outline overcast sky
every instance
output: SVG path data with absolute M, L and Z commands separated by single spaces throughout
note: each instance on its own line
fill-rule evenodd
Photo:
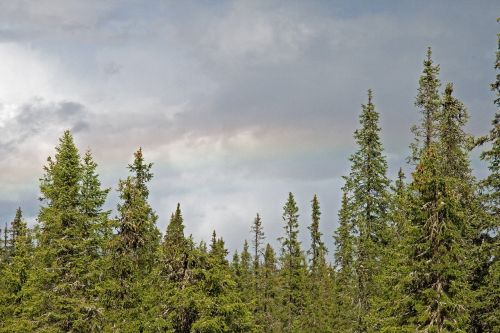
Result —
M 154 163 L 155 177 L 150 184 L 152 205 L 159 215 L 159 227 L 163 231 L 176 203 L 181 202 L 187 230 L 198 240 L 208 240 L 213 229 L 223 236 L 231 250 L 241 247 L 256 211 L 261 213 L 268 241 L 275 245 L 282 229 L 281 211 L 289 190 L 296 194 L 300 210 L 304 247 L 309 245 L 307 232 L 312 195 L 318 194 L 323 211 L 322 230 L 331 249 L 331 234 L 336 228 L 342 178 L 349 170 L 348 156 L 355 150 L 352 134 L 358 125 L 357 118 L 369 88 L 374 89 L 376 109 L 381 113 L 382 137 L 393 179 L 399 166 L 404 166 L 411 137 L 409 129 L 419 118 L 413 105 L 427 45 L 433 47 L 435 61 L 441 64 L 441 80 L 455 83 L 456 94 L 468 108 L 472 118 L 467 129 L 476 136 L 487 131 L 495 111 L 489 86 L 495 75 L 493 66 L 499 28 L 500 2 L 495 1 L 95 1 L 0 1 L 0 223 L 10 221 L 19 204 L 31 222 L 35 221 L 39 205 L 38 180 L 47 157 L 52 154 L 64 129 L 71 129 L 81 150 L 92 149 L 104 184 L 113 189 L 106 206 L 115 208 L 117 181 L 127 175 L 126 166 L 139 146 L 143 147 L 146 159 Z M 484 166 L 474 158 L 479 175 Z

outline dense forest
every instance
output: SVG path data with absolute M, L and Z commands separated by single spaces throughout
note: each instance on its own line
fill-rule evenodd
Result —
M 69 130 L 61 137 L 54 157 L 49 157 L 40 180 L 41 206 L 35 227 L 28 226 L 19 207 L 12 222 L 2 231 L 0 253 L 0 332 L 500 332 L 500 242 L 500 109 L 494 116 L 490 132 L 478 137 L 470 136 L 464 129 L 468 119 L 467 108 L 453 93 L 453 83 L 442 84 L 439 77 L 440 67 L 434 62 L 430 47 L 424 61 L 414 104 L 422 120 L 412 128 L 414 139 L 408 154 L 408 162 L 413 171 L 407 178 L 401 170 L 396 180 L 387 177 L 387 163 L 380 137 L 379 117 L 371 89 L 359 117 L 359 128 L 353 133 L 358 149 L 350 156 L 351 170 L 345 177 L 338 227 L 334 234 L 333 263 L 326 259 L 327 249 L 320 229 L 321 209 L 318 197 L 312 197 L 309 229 L 311 244 L 306 250 L 299 240 L 299 210 L 293 194 L 289 193 L 283 208 L 283 232 L 277 249 L 266 243 L 265 222 L 257 213 L 244 238 L 242 250 L 230 256 L 223 240 L 214 231 L 209 244 L 185 235 L 181 205 L 172 213 L 166 230 L 161 231 L 156 227 L 157 214 L 148 201 L 148 183 L 153 177 L 152 164 L 146 161 L 140 148 L 128 168 L 130 175 L 118 182 L 119 200 L 115 214 L 103 208 L 110 190 L 102 187 L 91 151 L 80 153 Z M 474 148 L 481 151 L 481 159 L 489 171 L 485 179 L 474 178 L 469 155 Z M 495 105 L 500 108 L 500 36 L 496 62 L 496 79 L 490 89 L 496 94 Z

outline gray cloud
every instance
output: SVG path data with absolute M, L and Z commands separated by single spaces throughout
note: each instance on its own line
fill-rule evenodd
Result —
M 134 1 L 50 1 L 41 4 L 25 1 L 0 3 L 0 43 L 13 43 L 47 65 L 47 82 L 28 89 L 33 96 L 21 103 L 11 101 L 0 92 L 0 103 L 15 105 L 15 116 L 3 121 L 0 153 L 10 156 L 0 161 L 0 182 L 11 191 L 34 193 L 44 157 L 51 154 L 62 129 L 72 128 L 82 149 L 93 148 L 105 185 L 114 187 L 118 178 L 126 175 L 126 166 L 137 146 L 143 146 L 147 157 L 155 163 L 155 178 L 152 183 L 152 203 L 161 215 L 161 228 L 178 200 L 184 207 L 188 230 L 198 238 L 208 237 L 210 229 L 216 227 L 234 249 L 239 245 L 255 212 L 260 210 L 268 224 L 268 240 L 274 241 L 281 231 L 280 221 L 281 205 L 289 190 L 296 192 L 303 211 L 303 224 L 307 223 L 308 201 L 317 191 L 324 207 L 325 235 L 329 237 L 334 229 L 339 198 L 340 178 L 349 168 L 347 157 L 355 148 L 352 136 L 368 88 L 374 88 L 376 107 L 381 113 L 382 137 L 388 154 L 391 177 L 403 165 L 411 138 L 409 128 L 418 118 L 413 103 L 426 47 L 433 46 L 435 60 L 441 64 L 443 82 L 454 81 L 457 94 L 469 108 L 471 115 L 470 129 L 475 135 L 487 131 L 494 109 L 488 87 L 494 76 L 492 67 L 496 43 L 498 2 L 444 1 L 423 6 L 419 3 L 369 2 L 312 2 L 237 1 L 213 3 L 148 1 L 147 7 Z M 0 217 L 10 215 L 14 202 L 4 199 L 6 191 L 0 191 Z M 112 208 L 116 200 L 114 193 L 108 203 Z M 49 97 L 38 91 L 55 92 Z M 24 205 L 27 196 L 18 198 Z
M 14 111 L 16 115 L 7 120 L 5 124 L 1 126 L 3 135 L 0 139 L 0 151 L 12 151 L 17 146 L 29 139 L 38 136 L 43 132 L 50 131 L 56 129 L 60 130 L 65 128 L 70 129 L 76 133 L 89 129 L 89 124 L 87 120 L 87 115 L 84 106 L 78 103 L 66 101 L 60 102 L 45 102 L 41 99 L 36 99 L 23 105 Z M 0 104 L 0 110 L 4 108 Z

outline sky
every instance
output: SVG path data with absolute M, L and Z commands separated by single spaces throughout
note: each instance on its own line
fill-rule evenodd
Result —
M 295 194 L 300 209 L 301 239 L 305 248 L 309 245 L 310 201 L 317 193 L 322 207 L 321 229 L 331 250 L 344 176 L 350 171 L 348 158 L 356 149 L 352 134 L 358 125 L 358 117 L 368 89 L 373 89 L 376 109 L 381 114 L 382 140 L 389 165 L 389 177 L 394 178 L 400 166 L 409 173 L 412 169 L 405 162 L 412 137 L 409 128 L 420 119 L 414 103 L 426 48 L 431 45 L 435 62 L 440 64 L 442 83 L 453 82 L 456 94 L 468 108 L 471 118 L 466 130 L 477 136 L 488 131 L 495 109 L 489 85 L 494 79 L 494 62 L 500 1 L 133 1 L 103 0 L 69 1 L 58 0 L 28 1 L 0 1 L 0 224 L 12 220 L 16 207 L 21 206 L 27 219 L 34 224 L 40 204 L 38 183 L 48 156 L 53 156 L 63 130 L 70 128 L 81 151 L 92 150 L 104 186 L 112 188 L 106 207 L 116 208 L 118 180 L 127 176 L 127 166 L 138 147 L 142 147 L 147 160 L 154 163 L 150 202 L 159 216 L 158 227 L 164 231 L 170 215 L 180 201 L 188 234 L 199 240 L 208 240 L 213 229 L 224 238 L 230 250 L 241 248 L 244 239 L 250 237 L 250 226 L 257 211 L 262 217 L 268 242 L 275 245 L 282 232 L 281 210 L 290 191 Z M 474 151 L 472 158 L 478 178 L 486 170 Z

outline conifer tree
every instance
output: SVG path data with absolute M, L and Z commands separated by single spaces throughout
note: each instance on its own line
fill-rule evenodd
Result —
M 387 221 L 388 199 L 388 189 L 389 181 L 386 175 L 387 165 L 379 135 L 380 129 L 378 124 L 379 116 L 372 101 L 372 91 L 368 89 L 368 103 L 362 106 L 362 112 L 360 116 L 360 122 L 361 128 L 355 131 L 354 136 L 359 149 L 351 156 L 351 171 L 346 180 L 345 190 L 349 198 L 349 210 L 353 227 L 356 234 L 355 241 L 355 259 L 354 266 L 356 273 L 356 306 L 358 313 L 357 326 L 356 330 L 360 332 L 369 332 L 369 317 L 372 310 L 371 304 L 374 293 L 378 290 L 374 283 L 374 278 L 378 271 L 378 262 L 383 254 L 382 248 L 388 243 Z
M 254 266 L 254 272 L 257 272 L 260 262 L 260 258 L 263 254 L 263 250 L 262 248 L 265 237 L 265 235 L 263 230 L 262 221 L 260 216 L 258 212 L 251 227 L 252 238 L 252 242 L 254 255 L 253 268 Z
M 239 254 L 237 250 L 236 249 L 233 255 L 231 265 L 233 272 L 235 276 L 235 280 L 237 281 L 241 275 L 241 271 L 240 258 Z
M 242 302 L 236 289 L 236 284 L 233 280 L 229 265 L 226 257 L 228 253 L 222 238 L 217 238 L 214 230 L 212 237 L 210 252 L 205 259 L 198 259 L 198 264 L 199 279 L 196 284 L 197 288 L 196 304 L 195 306 L 198 310 L 196 318 L 191 328 L 191 332 L 203 333 L 216 332 L 230 333 L 231 332 L 250 332 L 254 331 L 254 326 L 248 305 Z
M 262 292 L 258 298 L 259 304 L 259 309 L 256 320 L 258 325 L 262 330 L 264 332 L 282 332 L 283 330 L 280 318 L 280 293 L 279 274 L 275 252 L 271 245 L 267 244 L 265 248 L 263 259 L 263 263 L 261 267 L 262 271 L 260 276 L 261 278 Z
M 480 182 L 482 205 L 487 216 L 479 227 L 476 242 L 477 251 L 481 255 L 478 260 L 481 264 L 476 272 L 473 287 L 476 291 L 477 303 L 473 313 L 473 326 L 474 332 L 497 332 L 500 328 L 500 311 L 498 307 L 500 299 L 500 187 L 500 109 L 495 114 L 492 123 L 492 127 L 487 136 L 480 138 L 479 143 L 489 142 L 491 147 L 481 153 L 481 159 L 488 163 L 489 175 Z M 498 34 L 498 49 L 496 55 L 495 70 L 497 71 L 496 80 L 491 86 L 492 91 L 496 92 L 495 105 L 500 108 L 500 61 L 500 34 Z
M 244 241 L 243 249 L 239 258 L 239 273 L 236 280 L 242 301 L 250 305 L 253 310 L 254 306 L 254 301 L 255 291 L 252 287 L 254 286 L 254 275 L 252 269 L 252 259 L 249 250 L 249 246 L 247 240 Z
M 142 152 L 140 148 L 134 155 L 134 163 L 128 166 L 132 174 L 124 180 L 120 180 L 118 189 L 121 202 L 118 204 L 117 233 L 111 244 L 111 253 L 109 265 L 111 278 L 108 285 L 106 294 L 110 296 L 106 305 L 109 317 L 109 323 L 113 329 L 138 332 L 146 330 L 150 320 L 145 317 L 149 310 L 143 296 L 152 291 L 144 288 L 152 288 L 151 284 L 146 282 L 152 272 L 158 256 L 160 234 L 155 224 L 157 217 L 147 200 L 149 191 L 146 184 L 153 176 L 150 170 L 152 165 L 144 162 Z
M 248 283 L 251 278 L 251 256 L 249 250 L 249 246 L 247 240 L 244 241 L 243 249 L 240 256 L 241 260 L 240 259 L 241 270 L 245 280 L 249 280 L 247 281 Z M 248 284 L 245 285 L 248 286 Z
M 253 262 L 253 270 L 252 283 L 253 289 L 251 293 L 253 299 L 254 311 L 259 318 L 259 312 L 264 312 L 265 301 L 261 298 L 264 296 L 265 290 L 264 292 L 265 287 L 263 281 L 263 277 L 262 275 L 266 269 L 262 267 L 261 258 L 264 254 L 262 247 L 264 242 L 265 237 L 263 229 L 262 222 L 260 215 L 257 213 L 255 218 L 251 227 L 252 241 L 254 255 Z
M 462 104 L 452 96 L 452 85 L 447 85 L 442 101 L 437 127 L 439 140 L 424 150 L 413 176 L 409 201 L 410 206 L 409 219 L 411 223 L 407 239 L 407 252 L 409 256 L 410 279 L 405 282 L 404 288 L 407 298 L 407 307 L 402 313 L 402 325 L 408 325 L 410 330 L 445 332 L 466 332 L 469 322 L 466 300 L 470 296 L 468 283 L 469 267 L 466 257 L 466 251 L 470 248 L 468 242 L 469 228 L 476 214 L 474 198 L 473 179 L 470 173 L 467 153 L 469 144 L 463 129 L 467 116 L 466 111 Z
M 6 261 L 8 261 L 10 256 L 9 241 L 9 231 L 7 222 L 6 221 L 3 231 L 3 241 L 4 259 Z
M 188 268 L 189 246 L 188 241 L 184 235 L 184 226 L 183 219 L 179 203 L 178 202 L 175 213 L 171 215 L 170 223 L 168 224 L 163 244 L 163 253 L 164 259 L 163 266 L 163 270 L 168 279 L 172 281 L 181 281 L 184 277 Z
M 334 289 L 332 271 L 327 265 L 325 256 L 328 251 L 322 240 L 322 234 L 319 229 L 321 211 L 318 198 L 315 194 L 311 203 L 312 210 L 311 217 L 311 224 L 308 228 L 310 232 L 311 240 L 311 247 L 308 252 L 310 256 L 310 267 L 307 282 L 307 288 L 305 298 L 306 304 L 304 313 L 301 319 L 303 327 L 306 327 L 309 332 L 331 332 L 333 327 L 334 299 L 333 295 Z
M 311 224 L 308 228 L 310 232 L 311 238 L 311 247 L 308 252 L 310 256 L 310 263 L 311 271 L 315 272 L 319 269 L 321 265 L 325 265 L 325 256 L 327 252 L 326 248 L 321 238 L 322 234 L 319 229 L 320 215 L 321 215 L 319 203 L 318 199 L 315 194 L 311 202 L 312 206 L 312 214 L 311 216 L 312 220 Z
M 380 269 L 379 273 L 376 278 L 376 284 L 378 289 L 373 302 L 373 307 L 376 309 L 373 320 L 373 325 L 384 332 L 399 332 L 403 329 L 398 319 L 401 312 L 405 310 L 404 305 L 404 284 L 402 283 L 410 273 L 407 265 L 404 245 L 404 241 L 408 236 L 408 202 L 407 198 L 408 194 L 407 187 L 405 183 L 405 175 L 400 167 L 397 178 L 391 192 L 391 201 L 389 206 L 388 223 L 388 243 L 382 250 L 383 255 L 379 263 Z
M 292 193 L 290 192 L 286 203 L 283 208 L 283 216 L 285 236 L 280 238 L 281 244 L 281 270 L 283 295 L 282 303 L 284 312 L 283 315 L 283 328 L 285 332 L 290 332 L 299 329 L 301 322 L 297 319 L 302 313 L 304 309 L 304 293 L 306 269 L 305 264 L 305 259 L 298 236 L 299 231 L 298 216 L 298 208 Z
M 9 261 L 0 270 L 0 317 L 4 319 L 0 323 L 0 332 L 16 332 L 22 330 L 29 325 L 20 315 L 20 311 L 24 289 L 28 278 L 28 274 L 32 265 L 32 255 L 33 249 L 31 237 L 27 225 L 22 216 L 21 208 L 18 208 L 14 219 L 11 224 L 12 235 L 11 242 L 11 251 Z
M 340 332 L 352 332 L 356 322 L 356 314 L 354 310 L 356 297 L 355 292 L 355 276 L 353 267 L 354 259 L 354 246 L 353 227 L 351 218 L 352 214 L 349 210 L 349 200 L 346 192 L 344 192 L 342 198 L 342 203 L 338 214 L 339 220 L 339 225 L 334 234 L 335 251 L 334 256 L 335 268 L 337 272 L 336 276 L 335 295 L 336 311 L 334 317 L 335 323 L 334 327 Z
M 88 272 L 93 263 L 93 249 L 89 240 L 87 218 L 82 212 L 82 182 L 84 170 L 78 150 L 69 131 L 66 131 L 60 140 L 54 160 L 49 157 L 40 186 L 43 205 L 37 218 L 41 225 L 41 230 L 35 254 L 34 266 L 27 283 L 29 296 L 23 306 L 24 315 L 31 319 L 32 329 L 41 331 L 86 332 L 101 330 L 102 318 L 92 293 L 93 283 Z

